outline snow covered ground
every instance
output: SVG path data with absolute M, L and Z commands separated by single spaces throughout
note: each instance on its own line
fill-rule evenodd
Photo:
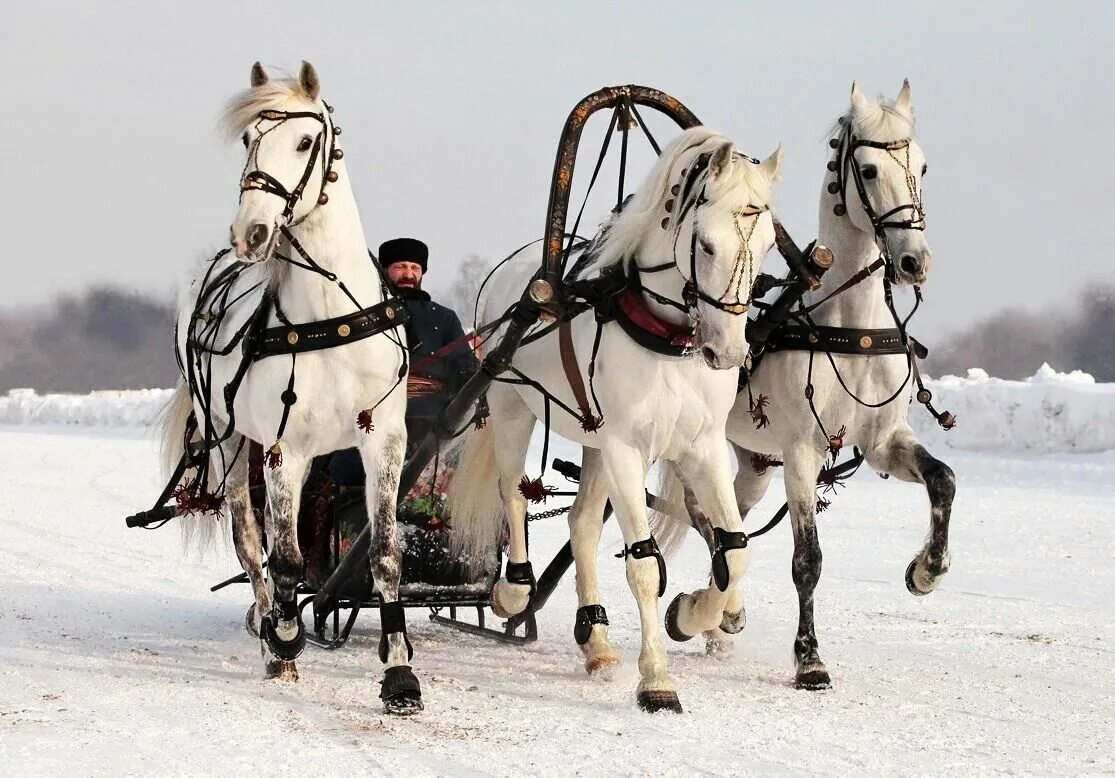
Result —
M 979 454 L 937 449 L 958 473 L 950 572 L 937 593 L 914 599 L 903 586 L 903 571 L 927 530 L 927 500 L 918 488 L 860 473 L 819 520 L 826 565 L 817 600 L 818 636 L 835 688 L 817 694 L 789 686 L 796 600 L 789 573 L 790 537 L 785 526 L 754 542 L 747 584 L 749 621 L 733 658 L 721 662 L 704 656 L 699 641 L 667 646 L 686 715 L 647 716 L 634 706 L 638 623 L 621 562 L 610 557 L 621 545 L 616 527 L 606 527 L 602 582 L 622 665 L 610 682 L 585 678 L 571 632 L 575 600 L 570 576 L 539 615 L 541 639 L 525 648 L 500 645 L 430 624 L 418 610 L 409 619 L 427 711 L 408 720 L 380 714 L 377 618 L 363 616 L 352 644 L 337 653 L 307 648 L 297 685 L 263 680 L 257 644 L 241 628 L 249 592 L 241 586 L 210 595 L 208 585 L 239 570 L 231 553 L 202 559 L 180 553 L 177 531 L 126 530 L 122 517 L 149 504 L 158 490 L 155 448 L 143 430 L 9 425 L 0 429 L 0 768 L 6 774 L 203 774 L 208 775 L 479 774 L 483 775 L 829 773 L 1094 773 L 1115 771 L 1109 744 L 1115 697 L 1111 643 L 1115 625 L 1115 452 L 1071 455 Z M 669 598 L 703 584 L 708 554 L 695 538 L 670 565 Z M 565 538 L 559 519 L 534 525 L 533 558 L 542 565 Z M 758 513 L 767 516 L 781 500 L 772 492 Z

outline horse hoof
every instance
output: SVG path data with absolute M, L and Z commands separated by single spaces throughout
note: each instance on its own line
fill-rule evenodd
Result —
M 714 632 L 706 633 L 706 655 L 718 660 L 728 660 L 734 655 L 735 645 L 733 641 L 725 637 L 718 635 Z
M 677 642 L 685 642 L 692 639 L 693 635 L 687 635 L 679 629 L 677 622 L 678 612 L 682 598 L 686 596 L 684 593 L 679 593 L 671 602 L 667 609 L 664 619 L 664 625 L 668 636 L 673 640 Z
M 306 633 L 300 617 L 295 620 L 297 627 L 295 634 L 290 639 L 283 639 L 278 633 L 273 619 L 269 618 L 263 620 L 261 626 L 262 639 L 273 656 L 280 660 L 294 661 L 304 650 L 306 643 Z
M 936 588 L 935 585 L 927 589 L 923 590 L 918 587 L 915 581 L 916 566 L 918 561 L 916 557 L 910 563 L 906 571 L 905 578 L 906 586 L 909 592 L 915 596 L 926 596 Z
M 504 580 L 499 580 L 492 589 L 490 607 L 496 616 L 502 618 L 510 618 L 524 611 L 529 603 L 530 595 L 529 586 L 509 584 Z M 516 592 L 517 588 L 525 591 L 522 597 Z M 516 587 L 509 592 L 506 590 L 511 587 Z
M 619 664 L 619 659 L 615 655 L 605 654 L 606 655 L 597 656 L 586 660 L 584 665 L 587 673 L 593 677 L 606 677 L 610 675 L 612 670 Z
M 383 701 L 385 714 L 397 716 L 408 716 L 417 714 L 423 710 L 420 686 L 410 667 L 406 665 L 386 668 L 381 688 L 380 696 Z
M 655 713 L 664 712 L 682 714 L 683 710 L 676 692 L 668 691 L 643 691 L 638 693 L 637 700 L 639 708 L 648 713 Z
M 826 668 L 823 665 L 819 666 L 814 666 L 798 671 L 795 678 L 795 686 L 797 689 L 814 691 L 827 689 L 831 688 L 831 680 Z
M 255 638 L 261 638 L 260 629 L 261 620 L 258 615 L 257 603 L 253 603 L 249 608 L 245 617 L 245 627 L 248 633 Z
M 746 614 L 745 609 L 741 608 L 738 612 L 734 613 L 724 612 L 720 626 L 720 630 L 724 633 L 732 635 L 737 634 L 745 628 L 746 624 Z
M 267 679 L 288 682 L 293 682 L 297 681 L 299 677 L 295 662 L 290 660 L 274 659 L 266 661 L 265 675 Z

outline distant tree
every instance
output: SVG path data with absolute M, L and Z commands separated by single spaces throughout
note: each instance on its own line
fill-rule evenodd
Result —
M 469 254 L 457 267 L 457 272 L 447 292 L 445 302 L 456 311 L 466 329 L 472 326 L 476 301 L 482 283 L 489 273 L 494 262 L 477 254 Z

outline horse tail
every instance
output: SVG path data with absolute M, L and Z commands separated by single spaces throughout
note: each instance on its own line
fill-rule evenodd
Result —
M 458 466 L 449 486 L 447 501 L 451 530 L 449 534 L 451 551 L 463 562 L 475 571 L 483 568 L 489 563 L 502 538 L 504 523 L 503 503 L 499 489 L 499 473 L 496 460 L 495 437 L 491 423 L 479 428 L 473 428 L 465 433 Z
M 672 466 L 662 461 L 659 466 L 659 478 L 656 493 L 657 498 L 656 507 L 649 512 L 650 530 L 664 556 L 669 557 L 676 553 L 692 528 L 686 502 L 685 488 Z
M 192 398 L 187 384 L 180 380 L 160 418 L 160 454 L 162 477 L 169 482 L 185 452 L 187 422 L 193 409 Z M 175 521 L 180 527 L 183 549 L 194 548 L 203 551 L 212 547 L 215 541 L 219 522 L 210 514 L 181 514 Z M 220 474 L 212 472 L 214 463 L 211 459 L 209 483 L 219 483 Z M 191 476 L 185 474 L 173 486 L 179 487 Z

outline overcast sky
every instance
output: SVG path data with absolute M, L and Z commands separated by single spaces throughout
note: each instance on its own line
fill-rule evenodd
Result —
M 0 308 L 38 302 L 100 281 L 169 295 L 188 266 L 222 246 L 236 207 L 240 149 L 224 146 L 213 128 L 223 102 L 246 84 L 253 60 L 295 72 L 302 58 L 314 62 L 344 132 L 344 147 L 370 245 L 401 234 L 421 237 L 431 245 L 431 276 L 451 277 L 453 265 L 470 252 L 496 258 L 542 233 L 555 148 L 563 120 L 579 98 L 606 84 L 637 83 L 663 89 L 757 157 L 785 143 L 784 179 L 776 196 L 782 219 L 801 243 L 815 235 L 827 129 L 847 105 L 850 83 L 857 78 L 867 93 L 893 95 L 909 76 L 930 171 L 924 190 L 935 263 L 917 333 L 931 342 L 931 331 L 950 331 L 1007 304 L 1037 307 L 1067 302 L 1086 283 L 1108 279 L 1115 242 L 1113 181 L 1115 2 L 748 2 L 348 3 L 269 2 L 27 2 L 6 6 L 0 41 L 5 86 L 0 197 L 4 272 Z M 651 161 L 645 152 L 635 157 L 637 183 Z M 601 199 L 590 220 L 595 223 L 608 207 Z

